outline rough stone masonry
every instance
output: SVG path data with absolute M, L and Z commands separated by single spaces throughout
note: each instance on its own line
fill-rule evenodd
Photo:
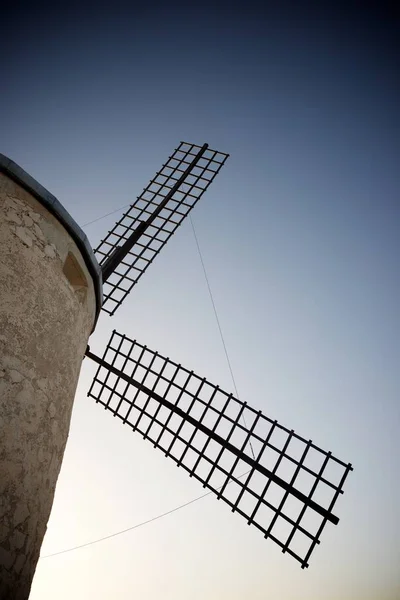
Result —
M 0 596 L 1 600 L 24 600 L 28 598 L 51 508 L 68 434 L 75 390 L 88 338 L 93 328 L 101 299 L 99 293 L 98 266 L 84 235 L 56 199 L 12 162 L 0 155 Z

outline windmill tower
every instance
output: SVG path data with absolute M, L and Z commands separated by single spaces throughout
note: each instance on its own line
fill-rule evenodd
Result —
M 0 583 L 1 598 L 27 599 L 51 505 L 66 440 L 75 388 L 84 354 L 99 365 L 88 395 L 121 421 L 143 436 L 236 512 L 305 568 L 326 524 L 340 521 L 333 511 L 351 466 L 268 417 L 182 365 L 115 330 L 101 357 L 85 346 L 101 309 L 113 315 L 183 220 L 187 216 L 226 162 L 228 155 L 208 148 L 182 142 L 95 251 L 100 267 L 83 233 L 56 199 L 7 158 L 1 158 L 0 208 L 3 212 L 0 223 L 5 232 L 0 279 L 5 282 L 6 301 L 0 320 L 6 335 L 0 338 L 6 346 L 2 384 L 5 443 L 1 454 L 0 483 L 6 517 L 0 531 Z
M 27 599 L 50 513 L 57 479 L 67 439 L 74 395 L 88 338 L 95 325 L 102 301 L 101 272 L 86 236 L 55 198 L 14 163 L 0 154 L 0 598 Z

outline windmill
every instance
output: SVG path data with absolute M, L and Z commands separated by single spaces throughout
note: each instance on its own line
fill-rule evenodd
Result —
M 247 521 L 300 563 L 302 568 L 309 567 L 309 560 L 327 522 L 336 524 L 340 521 L 333 511 L 351 466 L 280 424 L 187 368 L 123 334 L 114 330 L 102 356 L 95 355 L 88 346 L 86 356 L 99 365 L 88 395 L 170 458 Z M 210 149 L 206 143 L 202 146 L 181 142 L 142 193 L 95 250 L 102 269 L 104 300 L 102 309 L 112 316 L 215 178 L 228 158 L 227 154 Z
M 224 166 L 229 155 L 203 146 L 181 142 L 144 190 L 95 250 L 96 257 L 86 236 L 58 200 L 14 162 L 0 154 L 0 279 L 2 298 L 0 305 L 0 421 L 2 429 L 0 444 L 0 500 L 5 511 L 0 522 L 0 596 L 6 600 L 27 599 L 50 512 L 67 438 L 76 385 L 84 355 L 98 365 L 88 396 L 151 443 L 269 539 L 306 567 L 326 524 L 340 521 L 333 511 L 352 466 L 339 459 L 184 366 L 115 330 L 101 356 L 86 346 L 101 309 L 112 316 Z

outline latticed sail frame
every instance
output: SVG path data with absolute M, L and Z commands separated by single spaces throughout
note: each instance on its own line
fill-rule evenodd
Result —
M 87 355 L 98 363 L 99 367 L 88 394 L 117 417 L 151 442 L 210 490 L 261 532 L 301 563 L 302 568 L 308 567 L 310 557 L 327 522 L 338 523 L 338 519 L 332 512 L 348 474 L 352 467 L 317 446 L 310 441 L 272 420 L 198 375 L 143 345 L 114 331 L 102 359 L 88 351 Z
M 143 232 L 128 253 L 116 267 L 104 283 L 104 293 L 103 310 L 112 315 L 125 298 L 172 235 L 208 188 L 224 164 L 229 155 L 208 148 L 207 143 L 203 146 L 181 142 L 156 175 L 96 249 L 95 252 L 102 267 L 117 249 L 121 247 L 135 232 L 143 228 Z

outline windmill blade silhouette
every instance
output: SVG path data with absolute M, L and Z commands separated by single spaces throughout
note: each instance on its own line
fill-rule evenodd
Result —
M 332 512 L 352 465 L 342 461 L 253 408 L 188 369 L 114 330 L 102 358 L 87 350 L 86 355 L 99 365 L 88 395 L 151 442 L 195 478 L 255 527 L 301 563 L 302 568 L 308 567 L 310 555 L 319 541 L 327 521 L 337 525 L 339 518 Z
M 103 281 L 103 309 L 112 316 L 151 263 L 209 186 L 224 164 L 229 155 L 208 148 L 208 143 L 202 146 L 181 142 L 166 162 L 136 200 L 99 245 L 95 251 L 102 269 Z

